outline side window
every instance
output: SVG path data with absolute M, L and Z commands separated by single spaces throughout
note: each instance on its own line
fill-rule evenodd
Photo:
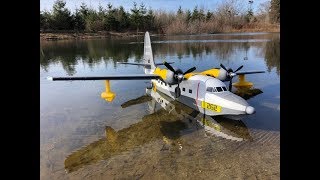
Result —
M 211 92 L 212 92 L 213 88 L 214 87 L 207 87 L 206 91 Z
M 226 87 L 222 87 L 224 91 L 227 91 Z
M 185 88 L 181 89 L 184 91 L 185 91 Z
M 193 90 L 189 89 L 189 93 L 192 93 L 192 91 Z
M 217 92 L 216 88 L 213 87 L 213 92 Z
M 223 87 L 216 87 L 217 91 L 219 92 L 223 91 L 222 88 Z

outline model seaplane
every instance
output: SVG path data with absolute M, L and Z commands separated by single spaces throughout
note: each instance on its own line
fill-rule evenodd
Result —
M 238 71 L 244 67 L 242 65 L 234 71 L 230 68 L 226 68 L 224 65 L 220 64 L 221 68 L 214 68 L 201 72 L 194 72 L 197 67 L 193 67 L 184 72 L 180 69 L 174 68 L 168 62 L 158 63 L 154 62 L 149 33 L 146 31 L 144 39 L 144 54 L 143 59 L 144 63 L 140 63 L 118 62 L 121 64 L 144 66 L 144 70 L 145 74 L 119 75 L 115 75 L 92 77 L 48 77 L 47 80 L 60 81 L 89 80 L 105 80 L 106 84 L 106 91 L 101 94 L 101 98 L 102 98 L 110 102 L 114 99 L 116 95 L 110 88 L 110 80 L 151 80 L 151 89 L 154 91 L 159 91 L 172 98 L 202 113 L 210 116 L 223 115 L 232 115 L 253 114 L 255 111 L 254 107 L 249 105 L 246 100 L 232 92 L 232 86 L 239 88 L 251 88 L 254 84 L 245 80 L 245 75 L 247 74 L 264 73 L 264 71 Z M 239 81 L 236 83 L 231 83 L 234 76 L 239 76 Z M 168 69 L 163 69 L 156 67 L 163 64 Z M 224 82 L 229 80 L 229 85 L 228 90 Z

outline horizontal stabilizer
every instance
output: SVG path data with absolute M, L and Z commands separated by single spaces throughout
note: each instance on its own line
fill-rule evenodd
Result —
M 265 71 L 243 71 L 241 72 L 236 72 L 237 75 L 250 74 L 261 73 L 265 73 Z
M 138 65 L 145 66 L 149 64 L 140 63 L 136 63 L 122 62 L 117 62 L 117 64 L 125 64 L 134 65 Z
M 155 63 L 155 65 L 164 65 L 164 63 Z M 175 62 L 166 62 L 169 64 L 173 64 Z
M 131 65 L 146 66 L 151 64 L 140 63 L 136 63 L 124 62 L 117 62 L 117 64 L 127 64 Z M 164 63 L 155 63 L 156 67 L 158 65 L 164 65 Z M 169 64 L 173 64 L 175 62 L 168 62 Z
M 105 76 L 87 77 L 71 77 L 73 76 L 67 77 L 47 77 L 48 80 L 57 81 L 63 81 L 86 80 L 142 80 L 159 79 L 160 77 L 160 76 L 152 74 L 133 74 L 131 75 L 113 75 Z

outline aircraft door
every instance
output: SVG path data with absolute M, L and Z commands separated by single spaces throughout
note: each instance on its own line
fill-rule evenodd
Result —
M 197 85 L 197 90 L 196 99 L 198 108 L 201 113 L 203 113 L 202 102 L 205 101 L 206 89 L 206 84 L 204 82 L 200 81 L 199 81 Z

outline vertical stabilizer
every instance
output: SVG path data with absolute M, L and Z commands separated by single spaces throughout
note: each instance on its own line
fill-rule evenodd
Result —
M 148 32 L 145 33 L 144 44 L 144 63 L 149 65 L 145 66 L 145 73 L 148 74 L 153 73 L 154 69 L 156 68 L 153 58 L 153 56 L 151 44 L 150 37 Z

